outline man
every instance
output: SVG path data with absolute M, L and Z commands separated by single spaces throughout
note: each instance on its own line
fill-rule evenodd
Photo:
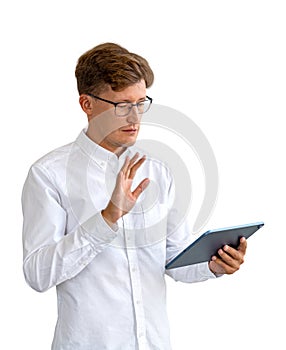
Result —
M 75 142 L 53 151 L 36 162 L 31 168 L 24 186 L 22 200 L 24 220 L 23 231 L 24 253 L 24 274 L 29 285 L 38 291 L 44 291 L 56 285 L 58 300 L 58 320 L 52 346 L 54 350 L 150 349 L 171 350 L 165 301 L 165 272 L 176 280 L 187 282 L 203 281 L 221 274 L 229 274 L 238 270 L 243 261 L 246 249 L 246 241 L 243 237 L 237 250 L 227 246 L 219 250 L 218 255 L 209 262 L 165 271 L 165 264 L 185 247 L 191 239 L 187 221 L 179 224 L 176 209 L 172 206 L 175 190 L 170 171 L 163 163 L 144 154 L 134 146 L 139 131 L 142 114 L 150 108 L 152 99 L 146 95 L 146 89 L 153 84 L 153 73 L 146 60 L 115 44 L 107 43 L 93 48 L 79 58 L 76 70 L 80 104 L 88 119 L 88 127 L 80 133 Z

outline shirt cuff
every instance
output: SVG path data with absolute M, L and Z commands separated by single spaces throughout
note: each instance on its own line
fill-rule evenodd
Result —
M 210 270 L 209 266 L 209 262 L 206 262 L 198 264 L 198 266 L 199 272 L 202 277 L 209 278 L 215 278 L 219 276 L 215 274 Z
M 95 241 L 92 243 L 98 243 L 98 240 L 108 243 L 115 239 L 117 237 L 118 225 L 113 223 L 112 227 L 109 226 L 102 216 L 100 212 L 98 212 L 93 216 L 83 223 L 81 226 L 89 238 L 93 241 Z

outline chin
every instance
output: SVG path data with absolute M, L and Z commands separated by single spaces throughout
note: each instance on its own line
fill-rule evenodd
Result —
M 128 147 L 132 146 L 137 142 L 135 141 L 137 140 L 133 141 L 122 143 L 122 147 Z
M 122 146 L 127 147 L 131 146 L 135 144 L 137 139 L 137 134 L 136 136 L 134 135 L 130 137 L 128 137 L 122 138 L 121 142 Z

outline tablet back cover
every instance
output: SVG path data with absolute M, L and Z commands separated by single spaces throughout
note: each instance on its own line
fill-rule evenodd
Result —
M 200 237 L 179 254 L 171 261 L 166 265 L 166 269 L 180 267 L 203 262 L 210 261 L 212 256 L 217 254 L 217 251 L 225 245 L 229 245 L 233 247 L 238 247 L 240 237 L 244 236 L 247 240 L 250 236 L 265 224 L 262 222 L 256 222 L 258 223 L 229 227 L 220 229 L 210 230 L 201 235 Z

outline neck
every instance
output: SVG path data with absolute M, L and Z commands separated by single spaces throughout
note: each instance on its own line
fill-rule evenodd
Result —
M 100 146 L 113 153 L 118 157 L 124 153 L 127 148 L 121 145 L 116 145 L 110 144 L 106 138 L 102 139 L 102 137 L 100 137 L 100 133 L 97 132 L 96 129 L 88 127 L 86 133 L 86 134 L 92 141 L 96 143 Z

